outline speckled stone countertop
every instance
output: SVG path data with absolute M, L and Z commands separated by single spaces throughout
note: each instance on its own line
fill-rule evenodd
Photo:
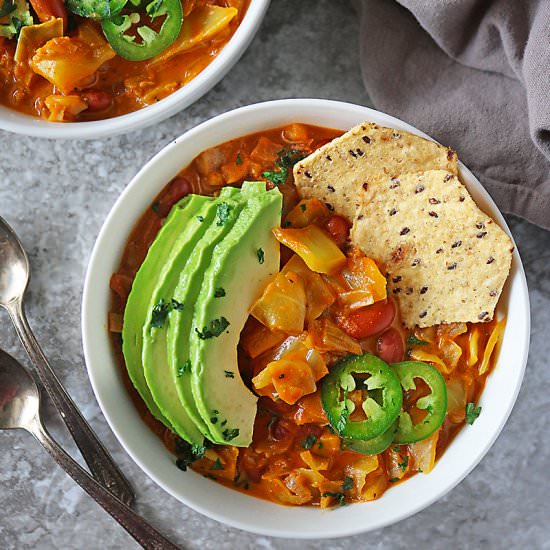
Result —
M 97 141 L 56 142 L 22 137 L 0 132 L 0 213 L 18 232 L 30 256 L 33 276 L 28 297 L 28 317 L 51 363 L 76 402 L 137 490 L 139 512 L 178 544 L 190 549 L 271 549 L 284 550 L 380 548 L 501 548 L 550 549 L 550 525 L 548 509 L 550 446 L 549 432 L 550 400 L 550 234 L 515 217 L 507 217 L 527 271 L 532 309 L 531 351 L 522 390 L 505 429 L 479 466 L 445 498 L 413 517 L 385 529 L 365 535 L 327 541 L 298 541 L 259 537 L 218 524 L 185 507 L 151 482 L 123 451 L 102 416 L 86 376 L 80 334 L 80 301 L 86 266 L 96 235 L 116 198 L 141 165 L 178 134 L 217 114 L 248 103 L 277 98 L 316 97 L 336 99 L 370 105 L 360 77 L 357 40 L 358 24 L 354 13 L 346 0 L 274 0 L 263 26 L 247 53 L 225 79 L 192 107 L 155 127 L 121 137 Z M 116 549 L 137 547 L 133 540 L 72 482 L 31 437 L 22 432 L 0 433 L 0 549 Z M 0 312 L 0 346 L 29 365 L 5 312 Z M 73 454 L 75 449 L 51 408 L 47 410 L 49 428 Z

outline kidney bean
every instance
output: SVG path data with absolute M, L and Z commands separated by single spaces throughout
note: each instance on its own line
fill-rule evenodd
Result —
M 111 94 L 104 91 L 91 89 L 86 91 L 82 93 L 82 96 L 88 105 L 88 110 L 92 112 L 103 111 L 107 109 L 112 105 L 113 99 Z
M 341 247 L 345 245 L 348 239 L 350 227 L 348 222 L 344 217 L 337 215 L 333 215 L 326 223 L 326 228 L 329 233 L 338 246 Z
M 399 331 L 395 327 L 390 327 L 378 337 L 376 346 L 377 350 L 377 355 L 387 363 L 396 363 L 403 360 L 404 352 L 404 344 L 403 339 Z

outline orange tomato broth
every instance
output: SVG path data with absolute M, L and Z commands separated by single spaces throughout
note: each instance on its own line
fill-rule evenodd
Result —
M 206 451 L 205 457 L 193 463 L 190 468 L 206 477 L 243 492 L 281 504 L 299 504 L 329 506 L 339 503 L 338 493 L 345 493 L 345 503 L 377 499 L 392 485 L 417 473 L 419 465 L 420 444 L 435 447 L 435 457 L 431 463 L 440 458 L 448 445 L 465 424 L 465 409 L 468 402 L 477 403 L 495 360 L 496 352 L 492 354 L 487 371 L 480 376 L 478 369 L 488 339 L 496 324 L 494 320 L 487 323 L 468 324 L 466 333 L 451 337 L 463 350 L 455 369 L 443 375 L 448 385 L 462 387 L 458 402 L 449 413 L 439 431 L 428 439 L 413 445 L 390 446 L 386 451 L 373 457 L 341 449 L 340 440 L 328 426 L 319 395 L 319 381 L 315 393 L 305 396 L 292 405 L 265 395 L 260 397 L 252 443 L 249 448 L 238 448 L 226 445 L 215 445 Z M 244 180 L 262 179 L 262 172 L 276 169 L 274 151 L 296 149 L 307 155 L 335 137 L 342 135 L 342 131 L 301 124 L 290 125 L 249 135 L 222 144 L 200 154 L 163 189 L 135 226 L 129 238 L 118 270 L 111 278 L 113 298 L 110 322 L 113 342 L 127 388 L 140 414 L 149 427 L 161 438 L 168 449 L 175 453 L 178 436 L 152 417 L 128 378 L 121 349 L 120 329 L 126 300 L 134 277 L 171 206 L 188 193 L 216 194 L 223 185 L 239 186 Z M 412 347 L 441 357 L 440 338 L 456 325 L 447 325 L 409 332 L 402 328 L 398 312 L 392 324 L 401 334 L 403 343 L 409 334 L 431 341 L 425 345 Z M 266 363 L 248 358 L 241 345 L 239 349 L 239 368 L 244 381 L 252 389 L 251 379 Z M 287 214 L 299 201 L 290 169 L 287 182 L 278 186 L 284 197 L 283 226 Z M 475 331 L 478 337 L 478 362 L 468 367 L 468 345 Z M 411 403 L 427 392 L 427 387 L 417 379 L 417 391 L 405 393 L 405 402 Z M 361 340 L 362 350 L 376 354 L 377 335 Z M 309 461 L 325 462 L 319 473 L 312 470 L 304 461 L 304 456 Z M 290 258 L 289 250 L 281 246 L 282 264 Z M 250 318 L 243 333 L 260 324 Z M 337 354 L 326 354 L 329 368 L 337 358 Z M 353 481 L 352 489 L 343 490 L 344 479 Z M 422 411 L 412 409 L 411 414 L 417 422 Z M 324 315 L 334 320 L 334 313 L 330 309 Z
M 205 4 L 237 8 L 238 12 L 229 25 L 210 38 L 202 41 L 190 49 L 157 64 L 151 64 L 151 59 L 137 62 L 124 59 L 117 55 L 102 65 L 93 76 L 67 95 L 80 96 L 89 107 L 75 116 L 66 115 L 63 121 L 88 121 L 108 119 L 136 111 L 161 100 L 182 87 L 193 79 L 211 63 L 232 37 L 245 16 L 250 0 L 182 0 L 185 18 L 194 9 Z M 52 115 L 44 100 L 49 96 L 61 93 L 54 85 L 28 67 L 14 61 L 17 40 L 0 37 L 0 104 L 26 114 L 46 119 Z M 92 26 L 99 36 L 103 36 L 100 23 L 71 14 L 76 24 L 65 36 L 76 36 L 79 28 L 84 24 Z

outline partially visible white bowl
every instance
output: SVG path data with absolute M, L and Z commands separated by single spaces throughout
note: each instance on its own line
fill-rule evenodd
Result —
M 369 108 L 327 100 L 299 99 L 266 102 L 238 109 L 212 119 L 189 131 L 161 151 L 131 181 L 112 209 L 99 235 L 91 257 L 84 289 L 82 319 L 84 350 L 90 380 L 103 413 L 122 445 L 138 465 L 159 485 L 176 498 L 203 514 L 229 525 L 263 535 L 298 538 L 319 538 L 345 536 L 380 528 L 412 515 L 439 499 L 460 482 L 477 464 L 493 444 L 510 414 L 521 385 L 527 358 L 530 329 L 529 302 L 526 281 L 519 254 L 515 251 L 510 275 L 500 302 L 500 310 L 507 313 L 507 323 L 497 365 L 490 376 L 480 401 L 483 411 L 476 423 L 462 430 L 429 475 L 419 475 L 390 489 L 378 500 L 330 510 L 302 507 L 284 507 L 233 491 L 190 471 L 184 474 L 175 467 L 174 458 L 140 418 L 125 389 L 107 332 L 107 317 L 110 299 L 109 280 L 118 265 L 127 238 L 136 221 L 166 183 L 203 150 L 233 138 L 296 121 L 330 127 L 347 129 L 365 120 L 427 136 L 404 122 Z M 461 163 L 460 177 L 480 207 L 488 213 L 510 234 L 506 223 L 491 198 L 471 172 Z
M 256 34 L 268 8 L 270 0 L 251 0 L 247 13 L 231 39 L 213 61 L 191 81 L 175 92 L 158 102 L 131 113 L 108 119 L 86 122 L 64 123 L 54 123 L 24 114 L 0 105 L 0 129 L 36 137 L 66 139 L 91 139 L 109 137 L 135 130 L 157 123 L 175 114 L 195 102 L 218 83 L 240 58 Z

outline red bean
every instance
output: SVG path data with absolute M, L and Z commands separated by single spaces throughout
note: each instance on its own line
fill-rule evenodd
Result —
M 379 334 L 391 325 L 396 313 L 396 308 L 391 299 L 386 302 L 382 301 L 346 314 L 337 315 L 337 324 L 347 333 L 351 336 L 357 339 L 365 338 Z
M 378 337 L 377 344 L 377 355 L 382 359 L 388 363 L 396 363 L 403 360 L 404 350 L 404 344 L 402 336 L 396 328 L 390 327 Z
M 112 105 L 113 99 L 111 94 L 107 92 L 99 90 L 91 89 L 83 92 L 82 96 L 88 105 L 88 110 L 92 112 L 103 111 L 107 109 Z
M 179 177 L 174 178 L 160 200 L 160 212 L 162 216 L 165 216 L 170 210 L 174 204 L 192 192 L 192 185 L 186 178 L 178 176 Z
M 326 226 L 327 230 L 337 245 L 341 247 L 345 245 L 348 239 L 350 227 L 348 221 L 343 217 L 338 215 L 334 215 L 326 222 Z

